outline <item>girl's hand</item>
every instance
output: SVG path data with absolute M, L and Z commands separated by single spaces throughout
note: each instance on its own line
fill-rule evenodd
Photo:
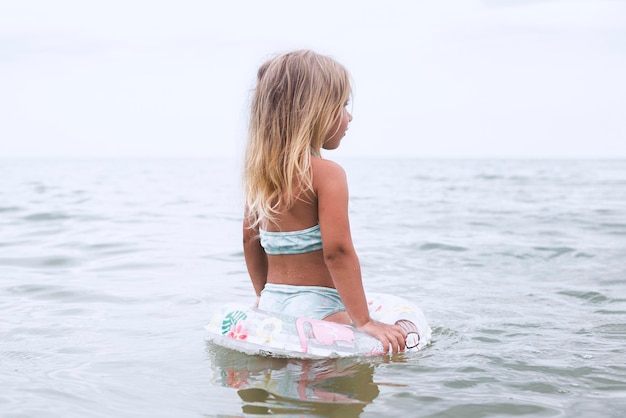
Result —
M 394 354 L 405 351 L 406 341 L 406 333 L 400 326 L 387 324 L 369 319 L 371 320 L 357 329 L 370 335 L 379 340 L 388 352 L 390 348 L 391 353 Z

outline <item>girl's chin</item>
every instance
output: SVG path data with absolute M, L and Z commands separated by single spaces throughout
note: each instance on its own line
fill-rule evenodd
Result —
M 337 149 L 340 145 L 340 141 L 337 141 L 337 143 L 326 143 L 322 145 L 322 148 L 326 150 L 332 150 Z

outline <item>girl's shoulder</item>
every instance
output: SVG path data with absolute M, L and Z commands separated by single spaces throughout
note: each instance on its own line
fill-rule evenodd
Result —
M 311 162 L 313 182 L 314 189 L 329 183 L 334 183 L 338 182 L 342 183 L 346 183 L 346 177 L 345 170 L 337 163 L 331 160 L 322 159 L 318 157 L 314 157 Z
M 320 174 L 324 174 L 329 173 L 334 174 L 341 173 L 345 173 L 344 169 L 337 163 L 331 160 L 324 159 L 319 157 L 313 157 L 311 160 L 311 164 L 313 171 L 313 175 Z

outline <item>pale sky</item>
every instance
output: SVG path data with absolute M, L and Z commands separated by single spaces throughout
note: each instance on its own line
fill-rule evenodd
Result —
M 239 156 L 244 146 L 249 92 L 259 65 L 272 54 L 306 47 L 332 56 L 347 66 L 354 80 L 353 122 L 336 156 L 481 157 L 541 158 L 626 157 L 626 0 L 409 0 L 401 1 L 335 0 L 299 1 L 119 0 L 98 1 L 0 0 L 0 156 L 138 157 Z

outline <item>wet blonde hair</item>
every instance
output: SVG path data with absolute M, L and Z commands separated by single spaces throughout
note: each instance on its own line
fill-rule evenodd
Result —
M 273 221 L 280 212 L 291 207 L 296 199 L 312 190 L 311 153 L 319 153 L 334 126 L 342 115 L 341 111 L 351 95 L 350 75 L 345 68 L 332 58 L 307 50 L 299 50 L 280 55 L 264 63 L 258 70 L 256 87 L 252 98 L 248 137 L 244 166 L 244 185 L 246 212 L 252 226 L 265 225 L 267 221 Z

